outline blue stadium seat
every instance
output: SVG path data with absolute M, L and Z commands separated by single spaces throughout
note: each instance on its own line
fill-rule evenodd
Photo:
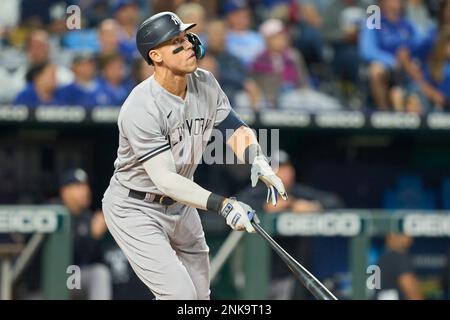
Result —
M 394 189 L 387 189 L 384 194 L 383 205 L 385 209 L 426 209 L 431 210 L 436 209 L 437 205 L 436 195 L 433 191 L 424 189 L 422 178 L 418 175 L 410 174 L 405 174 L 398 177 L 397 184 Z
M 71 50 L 78 51 L 83 51 L 98 52 L 100 49 L 98 40 L 97 35 L 97 31 L 94 29 L 84 29 L 82 30 L 73 30 L 65 34 L 63 38 L 63 44 L 64 48 Z

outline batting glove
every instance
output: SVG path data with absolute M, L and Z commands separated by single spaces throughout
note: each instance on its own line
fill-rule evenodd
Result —
M 281 180 L 273 171 L 263 154 L 255 157 L 252 164 L 251 173 L 251 179 L 252 187 L 256 187 L 258 180 L 263 181 L 266 185 L 268 189 L 267 197 L 266 202 L 271 201 L 274 206 L 277 204 L 277 194 L 280 194 L 283 199 L 287 200 L 288 197 L 284 186 Z
M 244 203 L 231 198 L 227 198 L 224 202 L 223 206 L 220 213 L 226 220 L 227 224 L 234 230 L 245 230 L 250 233 L 254 233 L 255 230 L 250 221 L 252 219 L 256 217 L 257 218 L 252 208 Z

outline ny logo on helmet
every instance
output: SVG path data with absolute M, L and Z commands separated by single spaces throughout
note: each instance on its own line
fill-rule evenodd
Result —
M 171 17 L 171 18 L 174 22 L 176 25 L 180 25 L 180 22 L 178 18 L 174 16 Z

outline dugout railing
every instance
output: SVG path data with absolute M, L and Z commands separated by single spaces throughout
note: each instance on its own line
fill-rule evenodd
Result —
M 13 299 L 13 288 L 15 283 L 27 270 L 27 266 L 37 251 L 41 248 L 41 280 L 43 299 L 67 299 L 71 296 L 67 284 L 69 267 L 72 263 L 72 239 L 69 213 L 65 207 L 56 205 L 34 206 L 14 206 L 0 206 L 0 234 L 7 234 L 11 235 L 19 234 L 25 237 L 25 242 L 19 244 L 24 248 L 13 255 L 11 254 L 0 256 L 1 271 L 0 275 L 1 289 L 1 299 Z M 0 247 L 13 245 L 12 241 L 0 243 Z
M 414 237 L 436 237 L 446 238 L 450 237 L 450 212 L 442 211 L 398 210 L 394 211 L 368 210 L 343 210 L 311 215 L 305 214 L 300 215 L 289 213 L 274 214 L 261 216 L 261 224 L 271 235 L 317 237 L 347 237 L 349 241 L 349 264 L 352 281 L 351 299 L 367 299 L 370 295 L 370 288 L 366 285 L 368 277 L 367 268 L 369 264 L 369 252 L 372 238 L 379 236 L 383 236 L 389 233 L 404 233 Z M 246 235 L 244 246 L 244 272 L 246 280 L 241 293 L 241 299 L 266 299 L 269 285 L 270 248 L 260 236 Z M 301 257 L 295 257 L 301 263 Z
M 446 238 L 450 237 L 450 211 L 417 211 L 405 210 L 389 211 L 360 209 L 362 210 L 340 210 L 313 215 L 285 213 L 265 215 L 259 215 L 264 229 L 272 235 L 314 237 L 346 237 L 349 241 L 349 265 L 352 278 L 352 299 L 368 299 L 370 292 L 366 285 L 368 276 L 367 269 L 369 264 L 368 255 L 372 238 L 385 235 L 391 232 L 408 234 L 416 238 L 423 237 Z M 13 284 L 22 272 L 26 272 L 27 261 L 33 254 L 32 250 L 27 250 L 28 246 L 32 246 L 33 235 L 42 235 L 42 282 L 44 299 L 68 299 L 70 295 L 67 282 L 71 274 L 67 272 L 72 263 L 72 246 L 70 232 L 70 218 L 65 207 L 53 206 L 0 206 L 0 233 L 5 234 L 21 233 L 29 236 L 23 250 L 15 257 L 2 257 L 1 270 L 2 298 L 11 298 Z M 258 234 L 245 234 L 239 244 L 241 252 L 244 280 L 238 299 L 267 299 L 270 270 L 270 248 Z M 207 235 L 212 232 L 219 234 L 223 229 L 206 222 L 205 231 Z M 294 256 L 301 263 L 302 257 Z

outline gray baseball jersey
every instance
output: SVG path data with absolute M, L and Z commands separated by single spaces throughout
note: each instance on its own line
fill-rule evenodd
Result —
M 122 107 L 119 115 L 118 124 L 120 134 L 118 151 L 114 174 L 103 198 L 103 210 L 108 229 L 128 259 L 133 269 L 141 280 L 148 286 L 158 299 L 209 299 L 209 253 L 200 219 L 196 209 L 179 203 L 168 206 L 153 202 L 147 199 L 141 200 L 129 197 L 129 189 L 152 193 L 162 194 L 150 179 L 142 164 L 146 161 L 162 152 L 170 150 L 174 157 L 177 173 L 191 179 L 215 127 L 225 134 L 225 129 L 235 129 L 244 124 L 231 108 L 228 99 L 211 73 L 198 68 L 194 73 L 187 75 L 187 93 L 184 100 L 164 89 L 152 76 L 135 87 Z
M 152 76 L 138 85 L 131 93 L 125 102 L 120 112 L 118 123 L 120 133 L 117 159 L 115 163 L 115 175 L 119 182 L 128 188 L 146 192 L 160 193 L 155 186 L 143 168 L 142 163 L 162 152 L 171 149 L 175 161 L 177 173 L 187 178 L 192 178 L 194 173 L 212 133 L 212 129 L 224 120 L 232 110 L 228 99 L 211 73 L 198 68 L 194 73 L 188 75 L 187 85 L 188 89 L 184 100 L 179 97 L 168 92 Z

